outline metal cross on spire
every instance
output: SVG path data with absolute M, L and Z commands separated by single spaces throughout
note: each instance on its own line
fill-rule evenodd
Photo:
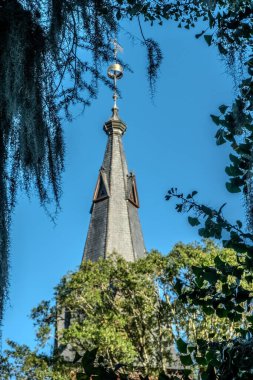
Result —
M 121 79 L 123 75 L 123 67 L 118 63 L 117 62 L 117 56 L 118 52 L 122 52 L 123 48 L 119 45 L 116 39 L 112 40 L 112 42 L 114 48 L 114 63 L 108 67 L 107 74 L 110 79 L 113 79 L 114 83 L 114 91 L 113 96 L 114 102 L 113 109 L 113 113 L 117 112 L 118 109 L 117 104 L 118 95 L 117 90 L 117 80 Z
M 114 47 L 114 54 L 115 64 L 117 60 L 117 56 L 118 52 L 121 52 L 122 54 L 123 50 L 122 46 L 119 45 L 116 39 L 114 39 L 113 38 L 112 43 Z

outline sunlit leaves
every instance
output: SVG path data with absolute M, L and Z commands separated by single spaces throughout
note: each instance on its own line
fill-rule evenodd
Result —
M 215 316 L 221 320 L 228 320 L 234 324 L 239 324 L 235 331 L 238 335 L 238 340 L 221 337 L 221 342 L 217 337 L 215 343 L 204 343 L 197 340 L 197 348 L 203 354 L 198 360 L 196 355 L 191 365 L 197 363 L 207 366 L 200 379 L 211 378 L 216 379 L 214 372 L 221 374 L 228 373 L 227 379 L 233 378 L 237 380 L 238 372 L 247 375 L 252 372 L 252 366 L 244 352 L 244 347 L 251 347 L 248 352 L 252 355 L 252 342 L 249 343 L 253 333 L 251 316 L 252 312 L 253 291 L 252 272 L 253 268 L 252 249 L 253 235 L 242 230 L 243 226 L 241 221 L 237 220 L 234 225 L 225 220 L 222 214 L 223 204 L 218 211 L 199 204 L 193 199 L 173 189 L 170 193 L 170 197 L 176 198 L 185 212 L 193 211 L 197 216 L 198 221 L 202 220 L 203 226 L 198 231 L 200 235 L 206 238 L 213 237 L 220 240 L 223 234 L 229 233 L 230 238 L 222 241 L 224 246 L 236 249 L 236 259 L 229 262 L 219 255 L 216 256 L 212 265 L 192 266 L 192 270 L 195 276 L 194 285 L 190 291 L 181 286 L 177 288 L 181 299 L 185 304 L 189 299 L 201 307 L 206 316 Z M 229 190 L 233 192 L 239 191 L 242 184 L 240 177 L 241 171 L 241 162 L 239 156 L 230 154 L 232 165 L 225 170 L 231 177 Z M 238 351 L 235 359 L 237 366 L 233 368 L 227 358 L 223 356 L 225 350 L 229 356 Z M 190 360 L 187 353 L 188 345 L 184 350 L 181 360 Z M 190 224 L 195 227 L 194 217 L 188 217 Z M 190 356 L 191 360 L 194 356 L 192 352 Z M 209 334 L 210 339 L 214 335 Z

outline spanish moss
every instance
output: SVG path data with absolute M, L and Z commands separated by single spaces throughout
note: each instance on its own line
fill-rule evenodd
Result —
M 64 166 L 64 146 L 60 115 L 63 109 L 65 116 L 71 119 L 71 106 L 77 102 L 82 103 L 84 107 L 89 105 L 91 99 L 96 97 L 99 79 L 109 86 L 107 79 L 99 73 L 99 67 L 111 58 L 110 47 L 110 38 L 117 32 L 116 23 L 112 13 L 106 3 L 104 5 L 108 10 L 108 14 L 98 18 L 101 2 L 93 1 L 62 1 L 54 0 L 46 2 L 9 0 L 0 2 L 0 84 L 0 246 L 0 324 L 3 317 L 4 304 L 8 293 L 9 243 L 9 233 L 12 211 L 16 203 L 17 189 L 24 189 L 28 195 L 32 192 L 37 192 L 41 205 L 46 209 L 53 200 L 59 210 L 61 191 L 61 176 Z M 80 48 L 87 52 L 87 59 L 80 60 Z
M 151 40 L 150 38 L 145 40 L 145 42 L 147 50 L 147 63 L 148 61 L 147 70 L 147 74 L 149 82 L 151 94 L 152 97 L 154 97 L 155 91 L 155 87 L 157 80 L 159 72 L 159 71 L 163 57 L 162 52 L 158 43 L 152 39 Z

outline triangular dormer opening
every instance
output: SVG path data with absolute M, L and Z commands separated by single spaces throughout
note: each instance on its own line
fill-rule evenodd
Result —
M 94 202 L 97 202 L 101 200 L 105 199 L 109 197 L 109 192 L 106 177 L 105 173 L 101 170 L 99 176 L 95 190 L 94 196 L 93 199 Z
M 138 208 L 139 208 L 139 201 L 137 189 L 135 177 L 131 172 L 128 178 L 129 182 L 129 192 L 128 199 L 132 204 Z

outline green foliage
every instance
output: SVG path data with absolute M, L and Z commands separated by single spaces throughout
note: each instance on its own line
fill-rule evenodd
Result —
M 12 379 L 21 380 L 29 379 L 40 380 L 70 380 L 70 371 L 73 366 L 63 362 L 62 358 L 51 357 L 40 353 L 37 350 L 33 351 L 24 345 L 19 345 L 9 340 L 9 349 L 5 351 L 5 356 L 0 357 L 1 363 L 0 370 L 1 380 L 8 380 Z
M 240 315 L 240 319 L 231 318 L 227 311 L 224 316 L 221 312 L 221 302 L 213 303 L 211 296 L 222 292 L 231 295 L 230 288 L 235 285 L 235 275 L 241 274 L 243 289 L 251 292 L 252 288 L 238 263 L 235 251 L 220 248 L 210 241 L 201 244 L 177 244 L 166 257 L 155 251 L 136 262 L 130 263 L 115 255 L 108 259 L 95 262 L 84 262 L 80 270 L 64 277 L 56 290 L 57 308 L 44 301 L 37 307 L 33 309 L 31 314 L 37 329 L 38 348 L 33 352 L 27 347 L 12 343 L 7 353 L 9 361 L 5 358 L 5 367 L 2 371 L 22 374 L 22 380 L 28 380 L 30 375 L 37 379 L 65 379 L 65 374 L 71 369 L 79 373 L 78 378 L 85 379 L 92 374 L 105 379 L 115 379 L 115 372 L 123 378 L 138 367 L 143 376 L 166 373 L 168 365 L 175 368 L 192 365 L 197 368 L 206 368 L 208 363 L 204 353 L 208 344 L 220 347 L 224 342 L 239 338 L 242 330 L 251 325 L 251 310 L 245 310 L 246 295 L 237 287 L 237 306 L 236 313 Z M 63 350 L 60 358 L 56 350 L 52 357 L 40 353 L 53 334 L 56 321 L 59 353 Z M 208 290 L 210 297 L 201 301 L 196 289 L 196 282 L 203 291 Z M 170 354 L 175 342 L 181 355 L 181 364 Z M 63 362 L 64 349 L 67 345 L 73 357 L 72 362 Z M 61 323 L 66 311 L 71 317 L 71 323 L 63 328 Z M 199 349 L 199 342 L 205 342 L 206 346 Z M 188 378 L 189 370 L 184 374 Z M 0 371 L 1 378 L 6 379 Z M 233 312 L 231 304 L 229 312 Z
M 201 338 L 196 340 L 191 356 L 199 365 L 202 361 L 204 366 L 201 379 L 211 378 L 218 379 L 248 379 L 252 377 L 253 365 L 249 358 L 252 354 L 252 340 L 253 328 L 252 321 L 253 279 L 252 273 L 253 265 L 252 255 L 253 251 L 252 247 L 253 235 L 243 230 L 242 222 L 238 220 L 235 224 L 229 223 L 222 214 L 223 205 L 218 211 L 197 203 L 194 197 L 196 193 L 185 196 L 173 188 L 168 193 L 167 199 L 175 198 L 180 201 L 175 208 L 181 212 L 195 212 L 204 225 L 199 230 L 199 235 L 220 239 L 226 234 L 227 238 L 223 240 L 223 246 L 234 249 L 234 256 L 227 260 L 221 255 L 217 255 L 212 263 L 202 263 L 202 265 L 193 265 L 192 270 L 195 276 L 194 282 L 188 289 L 184 288 L 179 278 L 178 290 L 179 298 L 187 305 L 191 302 L 201 307 L 206 316 L 216 315 L 221 320 L 229 320 L 235 329 L 237 336 L 231 336 L 220 333 L 220 339 L 213 336 L 213 332 L 209 336 L 210 340 Z M 186 353 L 189 348 L 184 347 L 182 353 Z M 231 158 L 236 161 L 235 157 Z M 189 223 L 194 226 L 194 223 Z
M 165 319 L 166 315 L 161 311 L 162 305 L 159 301 L 157 290 L 154 281 L 161 267 L 165 264 L 159 254 L 155 253 L 146 260 L 136 263 L 128 263 L 120 258 L 101 260 L 95 263 L 89 262 L 84 262 L 81 270 L 65 278 L 59 287 L 57 299 L 59 304 L 72 315 L 80 315 L 77 319 L 73 318 L 70 326 L 64 331 L 60 341 L 63 345 L 70 344 L 74 350 L 80 350 L 80 341 L 82 350 L 86 351 L 98 347 L 98 354 L 102 356 L 111 367 L 122 362 L 127 365 L 139 362 L 148 373 L 154 362 L 158 363 L 157 370 L 163 366 L 163 360 L 170 359 L 170 353 L 167 348 L 172 341 L 172 333 L 166 332 L 169 322 Z

